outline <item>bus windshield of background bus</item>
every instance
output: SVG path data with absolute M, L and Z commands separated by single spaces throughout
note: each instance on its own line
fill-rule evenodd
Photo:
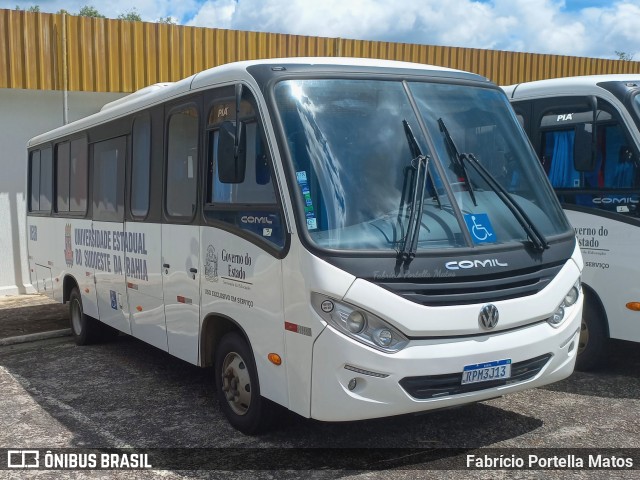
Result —
M 439 118 L 444 122 L 459 152 L 472 153 L 526 213 L 544 236 L 566 233 L 569 227 L 536 159 L 520 128 L 504 95 L 495 89 L 439 83 L 408 82 L 406 89 L 402 81 L 343 79 L 300 79 L 279 82 L 275 88 L 275 98 L 283 128 L 283 136 L 295 171 L 297 195 L 304 213 L 302 221 L 314 243 L 323 248 L 345 250 L 398 250 L 407 235 L 409 210 L 416 196 L 410 197 L 405 209 L 406 189 L 410 187 L 412 170 L 417 166 L 404 125 L 408 124 L 423 154 L 429 157 L 429 179 L 424 198 L 417 245 L 418 254 L 426 249 L 468 247 L 474 244 L 504 244 L 527 241 L 527 234 L 492 188 L 471 168 L 463 178 L 438 126 Z M 429 141 L 425 137 L 410 101 L 410 94 L 415 100 L 420 118 L 426 125 Z

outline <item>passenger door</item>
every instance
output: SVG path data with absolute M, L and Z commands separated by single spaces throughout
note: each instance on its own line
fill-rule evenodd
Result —
M 285 350 L 281 255 L 286 242 L 286 231 L 273 173 L 271 157 L 254 98 L 245 88 L 240 105 L 240 119 L 243 125 L 240 149 L 245 152 L 246 160 L 244 174 L 231 183 L 222 182 L 219 166 L 223 163 L 234 165 L 233 154 L 223 148 L 218 148 L 222 129 L 226 127 L 233 131 L 236 127 L 236 103 L 234 87 L 227 87 L 206 92 L 206 158 L 204 178 L 204 225 L 201 229 L 202 317 L 214 314 L 235 320 L 246 334 L 251 344 L 260 380 L 261 394 L 283 405 L 289 405 L 286 369 L 278 367 L 267 360 L 270 352 L 283 354 Z
M 162 236 L 162 260 L 164 303 L 169 353 L 193 364 L 198 364 L 199 340 L 200 286 L 199 266 L 200 262 L 200 227 L 198 223 L 198 203 L 199 141 L 200 133 L 199 116 L 201 101 L 200 97 L 195 97 L 189 102 L 167 107 L 165 118 L 167 137 L 165 163 L 164 220 L 161 230 Z

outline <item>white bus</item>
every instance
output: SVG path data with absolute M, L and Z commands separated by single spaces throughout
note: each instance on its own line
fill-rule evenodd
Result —
M 32 139 L 28 145 L 29 170 L 28 243 L 33 284 L 56 299 L 70 304 L 72 331 L 78 344 L 90 343 L 119 330 L 193 364 L 213 368 L 219 407 L 237 429 L 250 434 L 264 428 L 273 402 L 304 416 L 327 421 L 347 421 L 410 413 L 474 402 L 553 382 L 569 376 L 574 368 L 582 307 L 580 280 L 582 260 L 573 232 L 501 89 L 475 74 L 415 64 L 367 60 L 302 58 L 243 62 L 213 68 L 176 83 L 149 87 L 104 107 L 101 112 Z
M 612 338 L 640 342 L 640 267 L 637 260 L 637 247 L 640 242 L 640 155 L 640 75 L 602 75 L 564 78 L 525 83 L 504 87 L 520 120 L 527 133 L 576 233 L 585 261 L 585 268 L 582 279 L 585 297 L 585 305 L 576 368 L 585 370 L 600 366 L 605 359 L 607 339 Z

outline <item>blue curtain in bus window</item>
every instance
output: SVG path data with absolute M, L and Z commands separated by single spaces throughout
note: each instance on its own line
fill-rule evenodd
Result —
M 219 180 L 218 169 L 218 161 L 217 154 L 218 150 L 219 132 L 215 131 L 213 139 L 213 146 L 215 171 L 213 179 L 213 202 L 216 203 L 220 202 L 227 203 L 232 202 L 232 184 L 223 183 Z
M 606 157 L 604 171 L 604 186 L 608 188 L 630 188 L 633 186 L 634 174 L 634 164 L 623 154 L 627 150 L 625 137 L 618 125 L 606 127 Z
M 553 187 L 560 188 L 570 188 L 579 186 L 579 173 L 574 169 L 573 162 L 573 148 L 575 136 L 574 131 L 557 131 L 551 133 L 553 144 L 553 151 L 551 165 L 549 173 L 549 179 Z
M 267 185 L 270 181 L 270 172 L 267 160 L 266 154 L 264 151 L 264 146 L 259 135 L 256 135 L 256 152 L 255 171 L 256 183 L 259 185 Z
M 613 181 L 616 188 L 629 188 L 633 187 L 634 171 L 634 166 L 632 161 L 626 161 L 624 162 L 619 162 L 616 166 L 616 168 Z

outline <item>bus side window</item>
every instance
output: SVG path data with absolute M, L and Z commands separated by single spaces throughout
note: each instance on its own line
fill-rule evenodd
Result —
M 56 176 L 55 189 L 56 193 L 55 202 L 55 212 L 69 214 L 84 214 L 87 209 L 88 160 L 88 152 L 87 139 L 84 137 L 58 144 L 55 150 L 55 164 Z
M 637 181 L 635 156 L 629 147 L 624 128 L 615 115 L 604 109 L 597 111 L 596 142 L 597 146 L 595 167 L 592 171 L 584 172 L 582 176 L 574 167 L 573 155 L 576 129 L 585 129 L 592 132 L 592 112 L 587 109 L 581 111 L 574 108 L 570 110 L 556 109 L 547 112 L 541 121 L 541 154 L 544 166 L 553 187 L 569 189 L 602 189 L 606 190 L 632 188 L 637 186 Z
M 43 148 L 41 152 L 40 171 L 40 197 L 39 208 L 40 210 L 50 212 L 52 203 L 53 173 L 52 148 Z
M 36 150 L 30 153 L 30 194 L 29 211 L 40 211 L 40 171 L 41 173 L 40 161 L 41 155 L 40 150 Z
M 126 137 L 118 137 L 113 139 L 94 144 L 93 149 L 93 219 L 100 221 L 112 221 L 121 222 L 124 218 L 124 166 L 126 151 Z
M 258 125 L 256 121 L 245 124 L 245 131 L 244 146 L 246 153 L 246 168 L 243 182 L 234 184 L 221 182 L 219 177 L 217 152 L 219 133 L 218 129 L 213 131 L 213 139 L 210 143 L 212 147 L 211 152 L 213 169 L 210 170 L 213 184 L 213 203 L 252 204 L 264 204 L 268 205 L 276 203 L 275 191 L 271 182 L 271 178 L 265 147 L 261 137 L 258 133 Z
M 70 146 L 69 142 L 65 142 L 57 145 L 55 150 L 56 180 L 55 184 L 56 190 L 56 196 L 55 211 L 59 213 L 69 213 L 69 168 Z
M 135 119 L 133 124 L 132 139 L 132 160 L 130 195 L 130 206 L 131 214 L 140 218 L 144 217 L 148 214 L 150 201 L 149 195 L 150 191 L 151 139 L 151 121 L 149 115 L 143 115 Z
M 51 208 L 52 186 L 52 149 L 49 147 L 42 150 L 35 150 L 31 152 L 30 163 L 30 179 L 29 188 L 30 192 L 29 203 L 29 212 L 50 212 Z
M 264 140 L 264 134 L 260 125 L 256 118 L 251 102 L 243 100 L 241 108 L 241 119 L 245 124 L 243 144 L 246 154 L 246 163 L 244 179 L 238 183 L 225 183 L 221 181 L 218 167 L 220 162 L 218 145 L 220 136 L 219 129 L 223 121 L 231 121 L 235 123 L 235 107 L 233 101 L 222 101 L 213 105 L 209 119 L 210 130 L 209 130 L 206 204 L 205 211 L 208 218 L 230 224 L 237 228 L 255 235 L 279 248 L 284 247 L 284 238 L 283 227 L 274 184 L 272 180 L 269 158 Z M 223 116 L 218 112 L 226 112 Z
M 197 191 L 198 139 L 198 113 L 195 107 L 188 107 L 179 111 L 172 113 L 169 119 L 168 130 L 166 183 L 166 212 L 173 217 L 192 218 L 195 212 Z
M 73 213 L 85 213 L 87 209 L 88 156 L 88 147 L 86 138 L 81 138 L 71 141 L 69 171 L 69 211 Z

